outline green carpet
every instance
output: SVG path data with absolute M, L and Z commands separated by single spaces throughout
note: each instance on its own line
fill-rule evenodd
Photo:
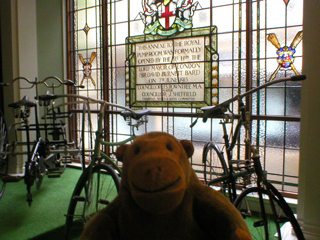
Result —
M 26 186 L 22 180 L 17 183 L 8 183 L 4 195 L 0 201 L 0 240 L 21 240 L 34 239 L 39 240 L 44 239 L 48 240 L 53 239 L 57 240 L 64 239 L 64 229 L 65 217 L 72 192 L 81 173 L 81 170 L 67 168 L 60 178 L 49 178 L 45 177 L 40 190 L 36 190 L 35 185 L 32 190 L 33 196 L 33 202 L 31 208 L 26 201 Z
M 32 189 L 33 197 L 33 203 L 31 207 L 29 207 L 26 201 L 26 186 L 23 180 L 17 183 L 8 183 L 3 197 L 0 201 L 0 240 L 64 240 L 65 238 L 64 231 L 65 215 L 67 211 L 70 198 L 76 183 L 82 171 L 77 169 L 67 168 L 60 178 L 44 178 L 41 188 L 38 192 L 34 185 Z M 76 232 L 72 240 L 78 240 L 80 232 Z M 248 225 L 250 225 L 249 220 Z

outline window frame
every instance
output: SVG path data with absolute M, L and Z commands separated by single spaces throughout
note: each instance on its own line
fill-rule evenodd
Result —
M 245 2 L 246 10 L 246 23 L 245 30 L 240 30 L 241 32 L 245 32 L 246 40 L 246 54 L 245 63 L 246 67 L 245 80 L 246 85 L 245 87 L 246 91 L 252 89 L 253 85 L 253 61 L 255 60 L 253 57 L 253 42 L 254 32 L 260 29 L 253 29 L 253 5 L 258 1 L 252 0 L 248 0 Z M 112 16 L 110 15 L 108 10 L 110 1 L 102 0 L 101 6 L 102 8 L 102 16 L 104 26 L 102 29 L 103 49 L 103 79 L 107 79 L 110 74 L 109 58 L 110 54 L 109 43 L 109 26 L 113 24 L 109 20 Z M 70 13 L 73 6 L 73 0 L 67 0 L 67 28 L 68 32 L 67 37 L 67 49 L 68 53 L 67 57 L 68 69 L 67 74 L 69 79 L 75 80 L 72 74 L 74 63 L 74 51 L 71 43 L 74 42 L 72 26 L 72 17 Z M 261 121 L 281 121 L 286 125 L 287 122 L 300 122 L 300 117 L 296 116 L 283 116 L 267 115 L 253 114 L 252 109 L 252 96 L 248 96 L 246 99 L 247 112 L 249 112 L 249 119 L 258 123 Z M 188 112 L 164 111 L 154 111 L 150 114 L 153 116 L 159 116 L 164 118 L 187 117 L 196 118 L 202 115 L 194 111 Z M 111 109 L 106 113 L 105 124 L 105 131 L 106 140 L 112 139 L 113 129 L 112 122 L 116 120 L 116 116 L 119 112 Z M 103 92 L 104 100 L 110 101 L 111 97 L 110 94 L 111 89 L 109 81 L 105 83 Z M 75 139 L 76 120 L 74 119 L 70 123 L 70 133 Z M 283 187 L 281 189 L 285 196 L 293 197 L 297 197 L 297 193 L 286 192 Z M 212 11 L 210 11 L 210 26 L 213 25 Z M 246 147 L 245 155 L 248 157 L 250 153 L 248 147 Z M 71 109 L 71 111 L 77 112 L 77 109 Z M 209 8 L 212 9 L 212 0 Z M 242 87 L 239 83 L 239 92 Z M 130 24 L 128 24 L 128 28 L 130 28 Z M 68 91 L 72 91 L 70 87 Z M 285 175 L 281 177 L 284 179 Z

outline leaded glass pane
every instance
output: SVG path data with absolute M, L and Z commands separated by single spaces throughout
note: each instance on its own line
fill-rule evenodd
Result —
M 209 82 L 216 87 L 209 90 L 206 94 L 219 103 L 247 90 L 251 85 L 255 87 L 277 78 L 291 76 L 302 73 L 302 28 L 303 0 L 291 0 L 287 1 L 279 0 L 252 1 L 252 32 L 247 32 L 247 1 L 233 0 L 197 0 L 198 4 L 192 18 L 192 31 L 208 27 L 217 26 L 215 35 L 217 43 L 215 61 L 202 61 L 208 67 L 206 71 L 215 75 Z M 143 12 L 142 1 L 124 0 L 119 1 L 111 0 L 105 2 L 108 16 L 106 22 L 102 22 L 102 1 L 94 0 L 74 0 L 76 8 L 73 13 L 74 23 L 74 78 L 78 83 L 83 82 L 86 88 L 78 90 L 78 94 L 88 95 L 98 98 L 104 98 L 104 90 L 108 91 L 108 100 L 120 104 L 129 106 L 130 100 L 126 91 L 130 87 L 130 83 L 127 79 L 130 74 L 128 67 L 128 44 L 125 39 L 142 36 L 145 41 L 159 41 L 169 36 L 146 34 L 143 19 Z M 297 163 L 299 156 L 299 127 L 301 83 L 287 83 L 274 86 L 256 93 L 252 97 L 251 115 L 252 121 L 252 138 L 254 143 L 260 146 L 261 160 L 271 179 L 277 182 L 277 186 L 282 190 L 297 191 L 295 184 L 298 178 Z M 218 119 L 208 120 L 205 124 L 199 119 L 198 124 L 193 128 L 188 127 L 196 117 L 182 117 L 176 114 L 185 112 L 192 115 L 196 113 L 198 108 L 191 104 L 187 107 L 183 106 L 178 108 L 169 104 L 159 107 L 145 106 L 158 113 L 158 116 L 151 116 L 148 125 L 138 131 L 164 131 L 173 134 L 179 138 L 187 138 L 193 141 L 196 149 L 195 155 L 192 160 L 196 169 L 200 171 L 199 160 L 204 143 L 210 139 L 222 144 L 222 130 Z M 113 116 L 110 127 L 112 139 L 118 139 L 129 133 L 129 129 L 123 122 L 122 118 Z M 90 61 L 91 52 L 96 52 L 96 59 L 92 62 L 91 76 L 84 76 L 85 61 Z M 244 157 L 245 148 L 242 144 L 235 148 L 235 155 Z M 231 109 L 238 114 L 238 104 L 231 104 Z M 247 50 L 248 37 L 252 40 L 252 46 Z M 102 71 L 104 61 L 107 68 L 104 76 Z M 244 132 L 242 131 L 239 139 L 244 140 Z M 291 63 L 285 60 L 288 56 L 292 59 Z M 248 51 L 253 59 L 248 61 Z M 104 52 L 102 49 L 104 40 L 106 44 Z M 79 58 L 79 54 L 83 56 L 84 62 Z

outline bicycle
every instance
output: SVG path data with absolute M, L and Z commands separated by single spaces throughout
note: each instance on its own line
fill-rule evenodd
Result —
M 62 121 L 57 125 L 55 122 L 59 117 L 58 113 L 54 115 L 52 123 L 48 123 L 40 124 L 38 117 L 38 107 L 37 103 L 29 100 L 25 95 L 21 100 L 7 105 L 13 109 L 15 118 L 21 119 L 21 120 L 9 126 L 8 131 L 2 113 L 0 116 L 1 127 L 0 136 L 1 141 L 0 156 L 1 175 L 2 185 L 0 194 L 0 198 L 3 196 L 7 182 L 17 182 L 24 178 L 27 190 L 27 201 L 30 207 L 33 200 L 31 188 L 36 182 L 36 188 L 39 190 L 41 186 L 44 175 L 48 174 L 48 177 L 59 177 L 64 170 L 66 165 L 61 160 L 59 153 L 51 154 L 50 149 L 58 147 L 58 142 L 49 141 L 48 134 L 48 130 L 55 132 L 59 131 L 59 135 L 64 134 L 60 132 Z M 62 80 L 54 76 L 50 76 L 41 81 L 36 80 L 32 81 L 24 77 L 18 77 L 12 80 L 11 84 L 1 84 L 1 87 L 8 86 L 19 80 L 24 80 L 29 84 L 28 87 L 20 87 L 20 89 L 30 89 L 34 87 L 36 88 L 36 95 L 35 99 L 39 101 L 41 107 L 42 104 L 47 108 L 51 103 L 49 102 L 53 99 L 44 98 L 38 94 L 38 85 L 43 84 L 47 87 L 53 89 L 65 85 L 70 86 L 74 84 L 69 80 Z M 27 159 L 25 163 L 23 176 L 12 176 L 8 174 L 9 156 L 15 156 L 18 155 L 25 155 Z M 26 142 L 20 141 L 17 140 L 17 131 L 25 132 Z M 35 124 L 30 124 L 29 120 L 30 114 L 32 108 L 35 109 Z M 13 129 L 15 130 L 15 141 L 9 142 L 8 136 Z M 57 86 L 53 83 L 50 87 L 47 81 L 51 78 L 58 82 Z M 31 131 L 36 131 L 35 140 L 31 142 Z M 45 139 L 42 138 L 40 132 L 45 129 Z M 27 150 L 17 150 L 17 146 L 23 146 Z M 67 144 L 66 139 L 63 139 L 62 143 Z M 57 140 L 57 134 L 55 134 L 53 139 Z M 46 94 L 47 96 L 51 94 Z
M 135 111 L 128 108 L 101 100 L 97 100 L 81 96 L 69 95 L 63 95 L 66 97 L 74 97 L 81 98 L 85 100 L 83 114 L 87 114 L 90 117 L 89 103 L 100 103 L 100 108 L 97 121 L 97 129 L 95 135 L 94 145 L 92 150 L 93 154 L 91 155 L 89 164 L 86 166 L 85 162 L 85 157 L 82 157 L 82 165 L 83 171 L 76 185 L 71 197 L 66 217 L 65 229 L 66 233 L 66 239 L 70 239 L 74 232 L 78 229 L 82 230 L 83 226 L 89 221 L 96 212 L 105 207 L 115 198 L 119 191 L 121 174 L 121 170 L 116 163 L 115 159 L 101 151 L 101 146 L 105 146 L 109 147 L 118 146 L 132 141 L 135 137 L 135 129 L 148 121 L 147 115 L 151 112 L 147 109 Z M 103 122 L 104 120 L 106 106 L 111 106 L 124 109 L 120 114 L 127 122 L 131 129 L 132 133 L 129 137 L 122 141 L 114 142 L 108 142 L 103 140 L 104 136 Z M 87 119 L 89 123 L 92 120 Z M 72 102 L 68 104 L 73 104 Z
M 246 107 L 242 99 L 268 86 L 285 81 L 297 81 L 304 80 L 307 76 L 301 75 L 292 77 L 279 79 L 264 84 L 232 98 L 215 106 L 203 107 L 203 121 L 206 122 L 208 118 L 223 118 L 221 122 L 223 130 L 224 147 L 227 158 L 226 162 L 222 151 L 212 142 L 207 143 L 203 150 L 204 175 L 205 183 L 228 197 L 230 200 L 241 213 L 246 220 L 253 236 L 257 239 L 282 239 L 282 234 L 280 228 L 280 224 L 289 221 L 298 240 L 305 240 L 304 236 L 299 224 L 290 207 L 279 192 L 267 179 L 266 174 L 261 165 L 258 147 L 251 144 L 251 129 L 250 121 L 247 117 Z M 234 159 L 231 152 L 239 141 L 239 136 L 242 126 L 245 128 L 245 144 L 250 147 L 249 158 L 245 160 L 238 159 Z M 235 114 L 230 110 L 229 105 L 238 100 L 240 113 L 236 127 L 231 126 L 231 133 L 228 135 L 226 124 L 233 123 L 235 119 Z M 239 196 L 238 185 L 243 189 Z M 195 120 L 191 127 L 197 122 Z

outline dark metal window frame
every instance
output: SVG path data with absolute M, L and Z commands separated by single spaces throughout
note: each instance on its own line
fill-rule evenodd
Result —
M 252 7 L 255 1 L 251 0 L 246 0 L 246 30 L 241 30 L 241 32 L 245 32 L 246 38 L 246 57 L 245 61 L 246 69 L 246 84 L 245 89 L 250 90 L 253 86 L 252 77 L 253 79 L 253 61 L 259 59 L 253 59 L 253 51 L 252 47 L 253 41 L 253 32 L 261 30 L 257 29 L 253 30 Z M 109 29 L 111 16 L 108 11 L 108 7 L 109 1 L 103 0 L 102 5 L 103 23 L 106 23 L 107 27 L 103 27 L 103 53 L 104 57 L 103 66 L 103 78 L 107 80 L 111 70 L 108 57 L 113 53 L 110 51 L 109 46 L 111 46 L 108 41 Z M 73 0 L 67 0 L 67 28 L 68 32 L 67 36 L 68 50 L 68 78 L 74 80 L 72 72 L 74 69 L 74 55 L 72 43 L 74 41 L 72 31 L 73 20 L 70 13 L 73 7 Z M 285 123 L 288 122 L 300 122 L 300 117 L 266 115 L 259 115 L 251 114 L 250 119 L 259 123 L 261 121 L 281 121 Z M 170 118 L 171 117 L 188 117 L 195 118 L 200 115 L 194 111 L 184 113 L 182 112 L 169 111 L 165 112 L 157 111 L 159 112 L 153 112 L 152 115 Z M 110 124 L 114 119 L 118 113 L 117 111 L 109 110 L 105 120 L 106 139 L 112 139 L 110 128 L 112 128 Z M 111 89 L 110 82 L 106 82 L 104 88 L 103 95 L 105 100 L 109 100 L 112 98 L 109 94 Z M 247 111 L 252 113 L 252 97 L 247 97 L 246 100 Z M 73 137 L 75 133 L 76 124 L 75 120 L 70 123 L 70 132 Z M 212 17 L 212 10 L 210 16 L 210 26 L 213 26 Z M 286 196 L 296 197 L 296 194 L 287 193 Z M 246 148 L 246 155 L 249 155 L 249 148 Z M 243 86 L 239 85 L 239 91 L 243 90 Z M 211 3 L 210 9 L 212 9 L 212 1 Z M 130 22 L 127 27 L 130 28 Z M 245 60 L 240 57 L 239 60 Z M 286 176 L 282 176 L 283 180 Z M 74 109 L 75 113 L 78 110 Z

